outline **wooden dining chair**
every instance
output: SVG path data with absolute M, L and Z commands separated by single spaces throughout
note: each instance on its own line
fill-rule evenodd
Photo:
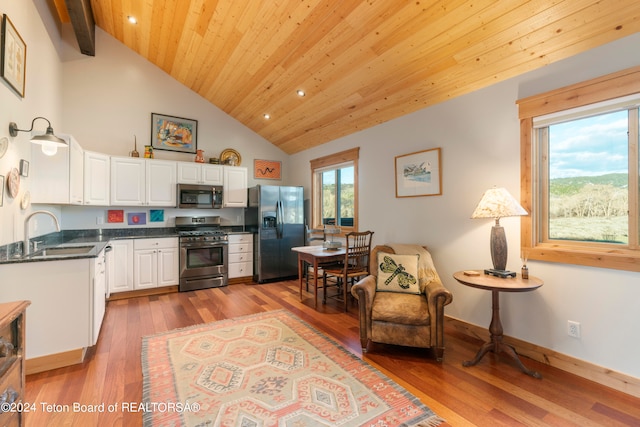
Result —
M 334 266 L 328 266 L 323 269 L 323 303 L 326 303 L 328 281 L 331 276 L 335 277 L 338 290 L 338 297 L 341 293 L 345 306 L 345 311 L 348 311 L 348 294 L 349 282 L 354 283 L 356 279 L 370 274 L 370 264 L 371 244 L 373 231 L 365 231 L 363 232 L 352 232 L 345 234 L 345 245 L 346 251 L 344 260 L 340 265 Z
M 316 244 L 312 242 L 323 242 L 327 239 L 323 229 L 310 229 L 308 225 L 305 225 L 306 235 L 305 245 L 311 245 Z M 306 262 L 305 261 L 304 270 L 304 274 L 307 293 L 309 289 L 309 279 L 313 280 L 314 270 L 312 265 Z M 319 268 L 319 274 L 321 271 Z

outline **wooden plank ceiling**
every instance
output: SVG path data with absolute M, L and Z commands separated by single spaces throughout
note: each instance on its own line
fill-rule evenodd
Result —
M 102 29 L 197 93 L 289 154 L 295 153 L 484 87 L 640 31 L 640 1 L 636 0 L 417 0 L 411 1 L 383 0 L 91 0 L 95 22 Z M 135 16 L 139 22 L 134 25 L 128 22 L 127 16 Z M 295 94 L 298 88 L 307 92 L 303 98 Z

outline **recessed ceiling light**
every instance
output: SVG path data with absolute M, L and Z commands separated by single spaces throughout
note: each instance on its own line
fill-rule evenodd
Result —
M 266 113 L 263 115 L 264 119 L 269 120 L 271 116 L 267 113 Z
M 303 97 L 307 94 L 302 90 L 300 89 L 298 90 L 296 91 L 298 92 L 296 92 L 298 96 Z
M 137 24 L 137 19 L 133 16 L 127 16 L 128 21 L 133 24 Z

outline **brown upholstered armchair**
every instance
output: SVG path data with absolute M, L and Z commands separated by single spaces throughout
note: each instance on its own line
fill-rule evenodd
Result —
M 452 301 L 452 295 L 443 285 L 434 268 L 429 269 L 429 274 L 419 270 L 420 282 L 419 294 L 398 293 L 377 291 L 378 252 L 395 253 L 409 253 L 413 247 L 417 249 L 415 253 L 426 251 L 426 248 L 412 245 L 379 245 L 372 250 L 370 259 L 371 265 L 370 270 L 371 274 L 354 285 L 351 290 L 352 295 L 358 300 L 360 323 L 360 339 L 363 353 L 365 353 L 369 341 L 413 347 L 434 348 L 436 361 L 442 361 L 444 350 L 444 307 Z M 427 252 L 422 258 L 431 262 L 431 256 Z

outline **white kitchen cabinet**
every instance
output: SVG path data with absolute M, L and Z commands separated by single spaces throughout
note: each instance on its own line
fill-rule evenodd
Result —
M 149 206 L 155 206 L 176 207 L 176 196 L 177 170 L 175 161 L 148 159 L 146 163 L 146 204 Z
M 240 167 L 224 166 L 223 169 L 224 174 L 223 193 L 223 207 L 247 207 L 247 168 Z
M 146 200 L 145 189 L 146 172 L 145 169 L 145 159 L 141 158 L 125 157 L 111 157 L 110 164 L 110 206 L 140 206 L 144 205 Z
M 189 184 L 223 185 L 224 181 L 223 174 L 223 166 L 220 165 L 204 164 L 192 162 L 178 162 L 177 171 L 178 175 L 177 180 L 178 183 Z
M 84 205 L 108 206 L 110 202 L 110 156 L 100 153 L 85 151 L 84 154 Z
M 0 302 L 23 300 L 31 301 L 26 318 L 26 359 L 30 359 L 73 351 L 91 346 L 92 342 L 94 291 L 92 284 L 95 258 L 67 259 L 66 260 L 22 263 L 0 264 L 0 273 L 3 287 L 0 296 Z
M 111 206 L 159 206 L 176 207 L 176 161 L 121 157 L 111 157 Z
M 93 303 L 91 307 L 92 311 L 91 316 L 91 345 L 95 345 L 97 342 L 104 317 L 106 309 L 106 274 L 107 276 L 106 267 L 105 249 L 103 249 L 93 261 L 92 278 L 92 297 Z
M 178 238 L 154 238 L 150 239 L 134 239 L 134 289 L 144 289 L 175 285 L 179 284 L 179 267 Z
M 30 178 L 33 184 L 30 188 L 32 203 L 57 204 L 83 204 L 83 171 L 84 167 L 83 150 L 77 141 L 70 135 L 59 135 L 68 143 L 68 147 L 60 148 L 54 156 L 48 156 L 42 153 L 41 145 L 31 144 Z
M 109 242 L 109 246 L 113 249 L 107 253 L 107 294 L 133 290 L 134 261 L 133 252 L 133 239 L 125 239 L 121 240 L 113 240 Z
M 229 260 L 228 267 L 228 277 L 232 278 L 253 276 L 253 234 L 247 233 L 242 233 L 238 234 L 228 234 L 228 256 Z

